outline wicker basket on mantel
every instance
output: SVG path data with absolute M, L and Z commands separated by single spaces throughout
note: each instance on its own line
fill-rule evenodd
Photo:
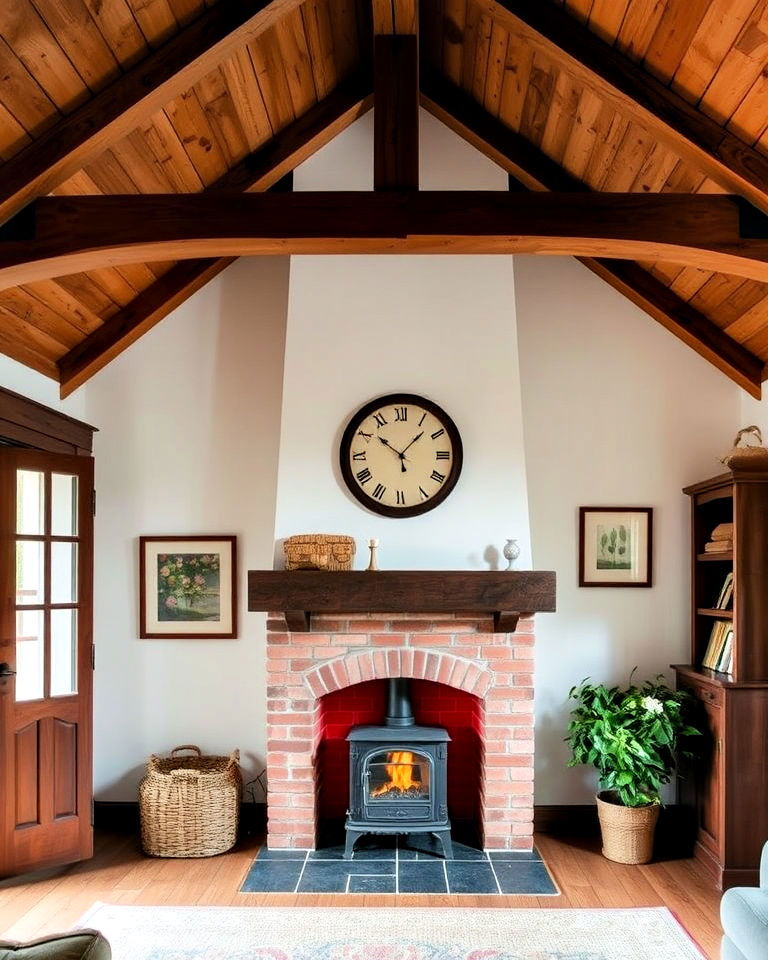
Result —
M 284 541 L 285 565 L 286 570 L 296 570 L 305 569 L 338 571 L 339 570 L 351 570 L 356 548 L 354 537 L 340 535 L 316 534 L 288 536 Z

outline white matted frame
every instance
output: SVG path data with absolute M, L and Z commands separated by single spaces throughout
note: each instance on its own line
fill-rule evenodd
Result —
M 236 537 L 232 535 L 201 535 L 197 536 L 143 536 L 139 538 L 139 561 L 140 587 L 139 634 L 141 638 L 232 639 L 237 638 L 237 574 Z
M 652 587 L 653 507 L 579 507 L 579 585 L 583 587 Z

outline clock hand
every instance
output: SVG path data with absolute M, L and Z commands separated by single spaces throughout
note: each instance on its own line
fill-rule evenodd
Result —
M 423 436 L 423 431 L 415 436 L 406 446 L 403 450 L 401 456 L 408 450 L 410 446 Z
M 407 472 L 405 462 L 408 458 L 405 457 L 404 452 L 399 451 L 390 444 L 384 437 L 377 436 L 381 443 L 387 447 L 400 458 L 401 464 L 401 472 Z

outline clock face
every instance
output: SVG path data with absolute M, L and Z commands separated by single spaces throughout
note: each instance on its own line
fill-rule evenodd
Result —
M 345 429 L 340 448 L 340 464 L 343 477 L 352 494 L 370 510 L 389 517 L 405 517 L 418 515 L 434 508 L 446 498 L 457 482 L 462 466 L 462 444 L 457 428 L 448 415 L 431 401 L 411 394 L 393 394 L 372 400 L 354 415 Z

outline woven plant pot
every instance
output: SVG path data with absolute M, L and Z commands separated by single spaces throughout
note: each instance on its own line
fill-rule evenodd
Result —
M 227 852 L 236 842 L 242 787 L 242 779 L 238 764 L 240 751 L 236 750 L 229 756 L 205 756 L 196 745 L 183 745 L 172 750 L 169 759 L 152 755 L 148 762 L 146 774 L 139 787 L 142 847 L 147 855 L 159 857 L 206 857 Z M 190 751 L 197 755 L 179 756 L 180 751 Z
M 612 791 L 602 791 L 596 798 L 603 843 L 602 852 L 606 858 L 615 862 L 627 864 L 640 864 L 651 862 L 653 851 L 654 834 L 660 807 L 656 804 L 640 807 L 627 807 L 610 800 L 616 796 Z

